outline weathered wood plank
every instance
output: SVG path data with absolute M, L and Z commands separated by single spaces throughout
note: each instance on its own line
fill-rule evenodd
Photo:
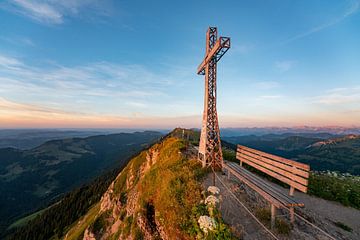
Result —
M 245 154 L 247 155 L 258 159 L 262 161 L 275 166 L 281 169 L 300 176 L 307 178 L 309 177 L 309 172 L 301 169 L 299 169 L 291 165 L 286 164 L 278 161 L 275 161 L 269 158 L 267 158 L 261 155 L 255 154 L 245 149 L 240 148 L 240 149 L 236 152 Z
M 253 162 L 249 161 L 246 162 L 246 163 L 251 166 L 277 179 L 301 191 L 306 193 L 307 191 L 307 187 L 302 185 L 301 184 L 291 180 L 290 179 L 272 171 Z
M 246 178 L 244 177 L 227 164 L 224 164 L 224 168 L 228 170 L 229 171 L 240 180 L 242 181 L 251 188 L 253 189 L 266 199 L 268 201 L 274 204 L 275 206 L 280 207 L 283 205 L 282 203 L 275 198 L 274 198 L 266 192 L 260 188 L 255 184 L 250 181 Z
M 281 169 L 262 161 L 261 157 L 260 160 L 255 158 L 250 156 L 248 156 L 242 153 L 237 153 L 237 157 L 242 159 L 245 163 L 249 163 L 247 162 L 250 161 L 257 164 L 258 165 L 266 168 L 273 171 L 275 173 L 283 176 L 287 178 L 291 181 L 293 181 L 301 184 L 307 186 L 308 184 L 308 180 L 301 177 L 292 173 Z
M 274 198 L 278 199 L 284 205 L 289 207 L 292 206 L 299 206 L 301 207 L 305 205 L 302 203 L 297 202 L 295 199 L 290 197 L 285 194 L 283 194 L 280 190 L 275 187 L 271 185 L 263 179 L 252 173 L 235 163 L 230 163 L 229 161 L 228 165 L 230 166 L 241 175 L 246 178 L 250 181 L 252 182 L 262 189 Z
M 260 151 L 255 149 L 249 148 L 245 146 L 241 145 L 237 145 L 238 147 L 238 149 L 244 149 L 250 152 L 266 157 L 274 160 L 279 162 L 288 164 L 292 166 L 296 166 L 298 168 L 308 171 L 310 170 L 310 166 L 309 165 L 298 162 L 291 160 L 278 156 Z
M 277 188 L 272 185 L 270 185 L 267 181 L 256 175 L 234 163 L 227 163 L 235 170 L 240 174 L 247 178 L 256 184 L 275 198 L 279 199 L 280 200 L 285 204 L 283 205 L 292 206 L 303 206 L 304 204 L 298 202 L 293 198 L 283 193 Z

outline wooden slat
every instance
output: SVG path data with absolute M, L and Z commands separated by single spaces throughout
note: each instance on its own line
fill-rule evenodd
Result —
M 238 145 L 238 149 L 244 149 L 250 152 L 266 157 L 274 160 L 279 162 L 288 164 L 292 166 L 296 166 L 298 168 L 302 169 L 306 171 L 310 171 L 310 166 L 306 164 L 301 163 L 291 160 L 281 157 L 272 154 L 266 153 L 261 151 L 246 147 L 247 146 Z
M 282 202 L 285 205 L 290 207 L 291 206 L 300 206 L 301 208 L 305 204 L 297 202 L 294 198 L 293 198 L 283 193 L 277 188 L 271 185 L 265 180 L 234 163 L 228 163 L 232 168 L 240 174 L 247 178 L 255 184 L 262 188 L 264 191 L 271 195 L 275 198 Z
M 261 160 L 258 159 L 251 156 L 248 156 L 242 153 L 237 153 L 237 158 L 242 158 L 242 162 L 243 161 L 247 163 L 249 161 L 256 163 L 258 165 L 266 168 L 289 179 L 290 180 L 294 181 L 306 186 L 308 185 L 308 183 L 307 179 L 305 179 L 290 172 L 288 172 L 262 161 L 261 157 L 262 156 L 258 156 Z
M 260 188 L 258 186 L 247 179 L 240 174 L 236 172 L 233 168 L 225 164 L 224 163 L 224 168 L 225 168 L 229 171 L 240 180 L 253 189 L 266 199 L 268 201 L 272 203 L 278 207 L 281 207 L 283 204 Z
M 229 162 L 228 165 L 229 165 L 235 169 L 238 173 L 243 175 L 248 178 L 256 184 L 261 185 L 264 190 L 270 193 L 275 197 L 282 200 L 283 203 L 288 206 L 304 206 L 304 204 L 298 202 L 293 198 L 283 193 L 277 188 L 271 185 L 265 180 L 247 170 L 240 166 L 234 163 Z
M 258 159 L 262 161 L 272 165 L 289 172 L 303 177 L 306 178 L 308 178 L 310 173 L 301 169 L 295 168 L 297 167 L 292 166 L 276 161 L 273 160 L 251 152 L 245 149 L 240 148 L 237 152 L 239 153 L 243 153 L 247 155 Z
M 288 185 L 292 186 L 297 189 L 306 193 L 307 191 L 307 187 L 304 186 L 283 176 L 265 168 L 253 162 L 249 161 L 246 162 L 246 163 L 251 166 L 275 178 L 276 178 L 281 181 L 288 184 Z

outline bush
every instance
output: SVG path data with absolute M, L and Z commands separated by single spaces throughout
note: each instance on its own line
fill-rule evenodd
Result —
M 308 193 L 315 196 L 323 198 L 327 200 L 336 201 L 346 206 L 350 206 L 355 208 L 360 209 L 360 182 L 353 177 L 342 177 L 326 174 L 321 174 L 311 173 L 309 180 L 309 186 Z
M 269 209 L 265 208 L 259 208 L 255 210 L 255 215 L 259 220 L 268 224 L 270 223 L 271 219 L 271 213 Z
M 289 235 L 289 234 L 291 230 L 291 226 L 285 221 L 281 219 L 276 219 L 275 226 L 276 229 L 279 234 L 282 234 Z
M 334 224 L 338 227 L 339 227 L 346 231 L 351 232 L 352 232 L 352 228 L 341 222 L 335 222 Z

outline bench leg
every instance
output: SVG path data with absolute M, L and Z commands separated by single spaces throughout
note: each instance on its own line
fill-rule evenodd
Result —
M 290 207 L 290 220 L 291 224 L 294 224 L 295 220 L 294 209 L 294 207 Z
M 292 196 L 294 195 L 294 189 L 295 191 L 294 187 L 291 186 L 290 188 L 289 195 Z
M 274 229 L 275 225 L 276 215 L 276 206 L 272 204 L 271 205 L 271 229 Z

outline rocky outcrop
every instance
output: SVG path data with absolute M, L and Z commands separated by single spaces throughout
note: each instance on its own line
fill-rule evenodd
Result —
M 83 240 L 96 240 L 95 234 L 93 233 L 87 228 L 84 233 L 84 235 Z
M 110 212 L 110 216 L 106 218 L 106 226 L 101 233 L 93 233 L 88 227 L 84 234 L 84 240 L 105 239 L 121 231 L 125 224 L 125 219 L 131 217 L 141 231 L 145 239 L 152 239 L 156 236 L 161 239 L 168 239 L 164 229 L 158 221 L 154 219 L 152 224 L 144 215 L 140 214 L 139 193 L 136 185 L 159 159 L 159 150 L 151 148 L 146 153 L 145 161 L 138 167 L 134 167 L 134 162 L 130 162 L 127 170 L 121 174 L 126 174 L 125 186 L 122 191 L 126 193 L 126 203 L 122 202 L 120 194 L 114 189 L 116 180 L 119 182 L 120 174 L 114 182 L 112 182 L 107 191 L 103 195 L 100 201 L 100 210 L 98 216 L 106 212 Z M 118 239 L 132 239 L 131 236 L 121 233 Z
M 159 155 L 159 151 L 156 149 L 149 149 L 146 154 L 146 162 L 141 166 L 140 171 L 140 176 L 144 176 L 145 173 L 150 170 L 151 167 L 157 162 Z
M 100 201 L 100 212 L 104 212 L 108 210 L 112 209 L 113 205 L 113 198 L 112 200 L 113 193 L 114 183 L 113 181 L 106 192 L 105 192 Z

